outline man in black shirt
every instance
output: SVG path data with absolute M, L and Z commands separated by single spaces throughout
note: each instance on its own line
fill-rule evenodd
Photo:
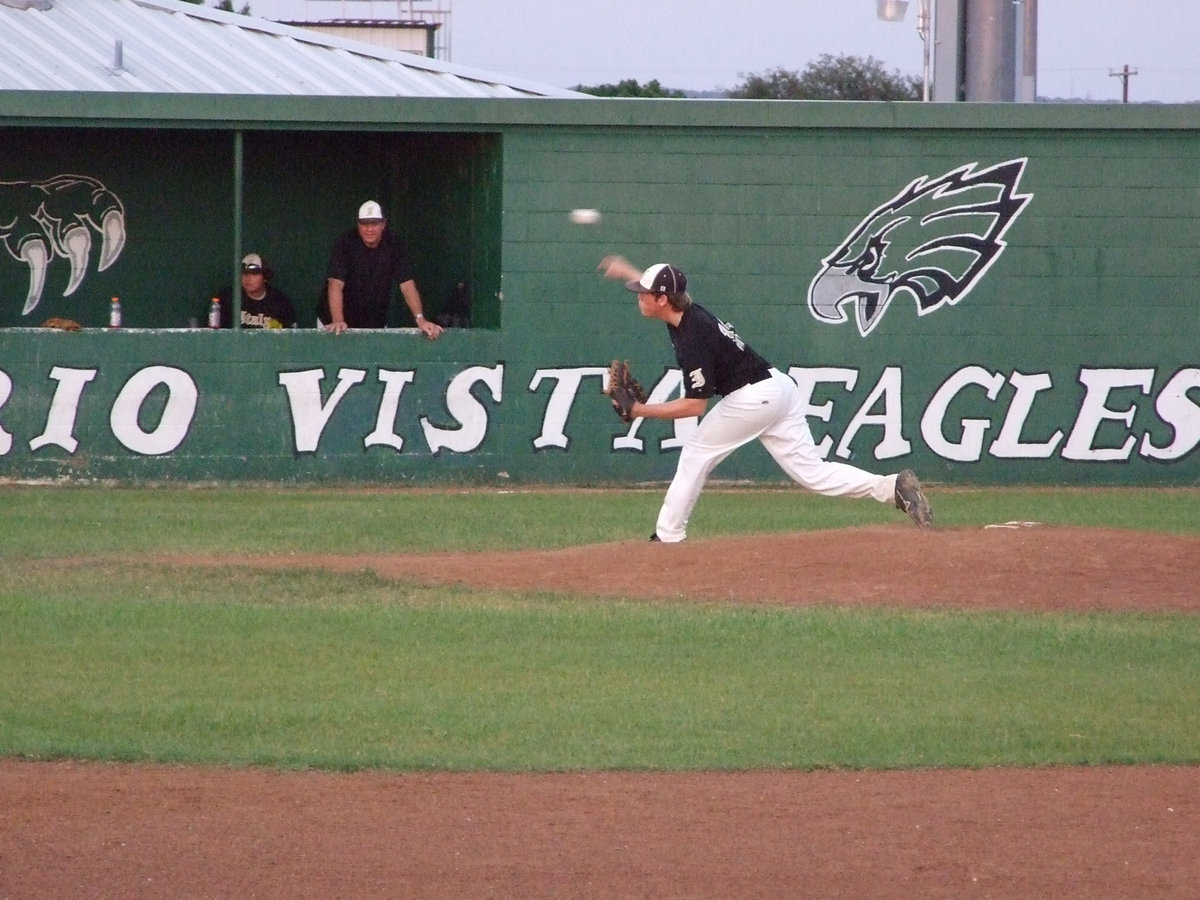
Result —
M 687 522 L 711 471 L 737 448 L 757 438 L 786 473 L 800 485 L 824 495 L 875 499 L 880 502 L 892 502 L 922 528 L 932 526 L 931 508 L 914 473 L 907 469 L 894 475 L 877 476 L 849 465 L 821 459 L 811 435 L 799 390 L 790 377 L 772 367 L 738 336 L 733 327 L 690 299 L 685 273 L 664 262 L 640 271 L 621 256 L 607 256 L 598 267 L 606 277 L 626 281 L 626 288 L 637 295 L 641 315 L 665 322 L 683 378 L 683 396 L 661 403 L 636 403 L 631 412 L 634 417 L 672 419 L 704 416 L 699 426 L 681 449 L 677 470 L 663 502 L 651 540 L 674 542 L 685 540 Z M 722 398 L 706 415 L 709 400 L 716 395 Z
M 360 206 L 356 227 L 339 235 L 331 251 L 327 281 L 327 309 L 320 309 L 319 319 L 324 329 L 339 334 L 349 328 L 386 328 L 388 310 L 394 290 L 398 287 L 420 330 L 430 339 L 436 339 L 444 329 L 425 318 L 421 296 L 415 282 L 406 247 L 401 239 L 387 230 L 387 224 L 380 206 L 376 201 L 367 201 Z
M 243 257 L 241 265 L 241 301 L 240 326 L 244 329 L 260 328 L 271 329 L 291 328 L 297 323 L 292 300 L 283 292 L 270 284 L 274 273 L 264 262 L 260 254 L 250 253 Z M 220 292 L 217 298 L 220 310 L 220 328 L 232 328 L 232 289 L 228 287 Z

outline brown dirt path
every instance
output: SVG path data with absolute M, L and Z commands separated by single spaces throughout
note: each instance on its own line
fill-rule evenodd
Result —
M 0 895 L 7 897 L 318 897 L 495 898 L 632 897 L 720 898 L 875 897 L 1104 898 L 1193 897 L 1200 882 L 1200 811 L 1197 770 L 1175 767 L 971 771 L 651 774 L 601 773 L 528 776 L 492 774 L 353 775 L 0 761 Z
M 1200 768 L 1166 766 L 910 772 L 576 773 L 529 776 L 497 774 L 337 774 L 0 760 L 0 897 L 645 897 L 713 898 L 876 897 L 1098 898 L 1195 897 L 1200 883 Z M 677 601 L 949 607 L 975 609 L 1200 611 L 1200 539 L 1085 529 L 1035 528 L 917 530 L 901 526 L 661 546 L 639 542 L 530 553 L 286 557 L 169 558 L 175 563 L 368 569 L 396 579 Z
M 1046 526 L 919 530 L 903 524 L 824 531 L 698 541 L 669 545 L 641 541 L 526 552 L 217 557 L 162 556 L 161 560 L 181 565 L 214 564 L 282 568 L 312 567 L 342 571 L 371 570 L 384 577 L 409 581 L 642 599 L 804 605 L 928 607 L 1038 611 L 1106 611 L 1131 610 L 1200 612 L 1200 537 Z

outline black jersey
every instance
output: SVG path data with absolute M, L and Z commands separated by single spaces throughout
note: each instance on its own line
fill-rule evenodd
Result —
M 761 381 L 770 376 L 770 365 L 738 336 L 731 325 L 720 320 L 698 304 L 693 303 L 684 310 L 679 326 L 667 325 L 678 363 L 683 373 L 684 393 L 686 397 L 704 399 L 717 395 L 724 396 L 746 385 Z
M 241 325 L 242 329 L 259 328 L 291 328 L 296 322 L 296 317 L 291 299 L 283 292 L 268 285 L 264 296 L 256 301 L 241 290 Z M 230 288 L 225 288 L 219 295 L 222 328 L 232 328 L 232 296 Z
M 379 245 L 374 248 L 367 247 L 354 228 L 340 234 L 332 248 L 327 275 L 344 283 L 343 296 L 343 314 L 347 325 L 353 328 L 386 328 L 389 306 L 398 286 L 414 277 L 406 246 L 403 241 L 389 230 L 384 231 Z M 320 309 L 321 320 L 328 322 L 327 298 Z

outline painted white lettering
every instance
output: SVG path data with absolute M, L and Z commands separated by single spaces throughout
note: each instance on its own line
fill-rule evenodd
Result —
M 676 369 L 668 369 L 663 376 L 651 389 L 647 397 L 647 403 L 657 403 L 666 402 L 676 396 L 682 397 L 684 393 L 682 370 Z M 688 417 L 671 421 L 672 427 L 671 436 L 662 439 L 659 444 L 660 451 L 679 449 L 699 426 L 700 417 Z M 639 417 L 634 420 L 624 434 L 620 434 L 614 437 L 612 444 L 613 450 L 630 450 L 641 452 L 644 447 L 644 440 L 636 435 L 646 420 Z
M 789 368 L 787 373 L 798 385 L 805 409 L 805 416 L 818 418 L 827 423 L 831 421 L 833 409 L 833 399 L 828 400 L 818 405 L 812 405 L 812 396 L 818 384 L 827 383 L 842 384 L 847 392 L 853 390 L 858 378 L 858 370 L 841 367 L 800 367 L 794 366 Z M 827 458 L 833 443 L 833 436 L 826 434 L 817 442 L 815 431 L 813 435 L 818 451 L 822 458 Z
M 851 445 L 859 430 L 865 426 L 876 425 L 883 427 L 883 436 L 876 446 L 875 458 L 880 460 L 902 456 L 911 452 L 911 443 L 903 437 L 901 400 L 902 370 L 898 367 L 886 367 L 878 382 L 852 419 L 837 447 L 836 453 L 840 457 L 848 460 L 851 456 Z M 884 402 L 884 411 L 878 415 L 869 412 L 881 398 Z
M 1158 414 L 1174 431 L 1174 440 L 1164 448 L 1152 444 L 1149 434 L 1143 434 L 1140 455 L 1150 459 L 1167 461 L 1180 459 L 1200 445 L 1200 405 L 1189 397 L 1189 391 L 1200 390 L 1200 369 L 1186 368 L 1174 374 L 1157 397 L 1155 407 Z
M 479 382 L 488 387 L 494 402 L 500 403 L 502 399 L 503 365 L 499 364 L 492 368 L 477 366 L 468 368 L 454 376 L 447 389 L 446 404 L 449 412 L 462 426 L 456 429 L 443 429 L 432 425 L 426 416 L 420 417 L 420 423 L 429 447 L 434 454 L 443 449 L 464 453 L 477 449 L 486 437 L 489 419 L 487 410 L 471 393 L 472 386 Z
M 12 391 L 12 381 L 10 376 L 4 371 L 0 369 L 0 410 L 4 407 L 11 395 Z M 0 456 L 8 454 L 12 446 L 12 435 L 0 425 Z
M 147 455 L 161 455 L 172 452 L 180 446 L 188 434 L 196 409 L 198 398 L 198 389 L 190 373 L 177 368 L 164 366 L 151 366 L 137 372 L 129 378 L 117 396 L 110 411 L 110 424 L 114 437 L 131 452 Z M 158 422 L 151 431 L 144 430 L 139 421 L 141 411 L 148 395 L 160 386 L 165 386 L 167 394 Z
M 556 382 L 543 415 L 540 433 L 533 441 L 533 447 L 539 450 L 551 447 L 566 449 L 569 441 L 564 430 L 583 377 L 602 377 L 607 370 L 603 367 L 580 367 L 570 368 L 536 369 L 528 390 L 535 393 L 543 379 L 552 379 Z
M 80 400 L 84 387 L 96 377 L 98 369 L 76 369 L 56 366 L 51 369 L 49 378 L 58 382 L 52 400 L 44 432 L 30 441 L 30 450 L 53 444 L 73 453 L 79 444 L 73 435 Z
M 322 403 L 320 384 L 325 376 L 322 369 L 278 373 L 278 382 L 286 391 L 292 420 L 295 448 L 297 452 L 315 452 L 324 429 L 337 406 L 352 386 L 362 382 L 366 376 L 366 370 L 343 368 L 338 372 L 338 383 L 326 403 Z
M 1056 430 L 1047 441 L 1040 443 L 1025 443 L 1021 441 L 1021 435 L 1038 393 L 1052 388 L 1052 379 L 1048 373 L 1025 374 L 1014 371 L 1008 380 L 1016 390 L 998 436 L 989 448 L 989 455 L 998 458 L 1049 458 L 1064 436 L 1062 430 Z
M 1126 410 L 1114 410 L 1105 405 L 1112 391 L 1119 388 L 1138 387 L 1144 395 L 1149 393 L 1154 373 L 1152 369 L 1134 369 L 1111 368 L 1107 369 L 1082 369 L 1078 381 L 1087 389 L 1076 420 L 1062 452 L 1064 459 L 1096 461 L 1127 460 L 1137 439 L 1130 434 L 1120 447 L 1093 447 L 1097 434 L 1104 420 L 1124 422 L 1127 427 L 1131 426 L 1137 407 L 1133 403 Z
M 922 436 L 928 448 L 945 459 L 963 462 L 977 461 L 981 459 L 984 434 L 991 425 L 991 419 L 961 419 L 958 424 L 961 428 L 961 440 L 955 442 L 947 438 L 943 429 L 951 402 L 967 388 L 973 386 L 982 387 L 988 400 L 994 402 L 1004 383 L 1004 377 L 999 373 L 992 373 L 979 366 L 967 366 L 954 373 L 938 389 L 926 407 L 921 419 L 920 426 Z
M 655 403 L 669 401 L 675 393 L 680 397 L 684 397 L 683 375 L 680 369 L 669 369 L 652 389 L 648 396 L 648 402 Z M 679 449 L 699 427 L 700 417 L 688 417 L 672 420 L 672 435 L 662 440 L 659 445 L 660 451 Z M 613 441 L 614 449 L 624 449 L 626 439 L 632 438 L 643 419 L 637 419 L 625 436 L 620 436 Z M 640 439 L 637 443 L 640 450 Z
M 365 438 L 363 446 L 368 447 L 379 445 L 390 446 L 399 452 L 403 446 L 403 438 L 396 434 L 394 428 L 399 405 L 404 386 L 412 382 L 414 378 L 414 371 L 397 371 L 382 369 L 377 373 L 378 380 L 386 386 L 380 402 L 374 431 Z

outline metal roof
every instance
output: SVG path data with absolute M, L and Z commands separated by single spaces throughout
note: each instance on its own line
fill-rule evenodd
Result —
M 509 98 L 518 97 L 587 97 L 580 93 L 516 79 L 364 43 L 354 42 L 279 23 L 172 0 L 0 0 L 0 90 L 328 96 Z

